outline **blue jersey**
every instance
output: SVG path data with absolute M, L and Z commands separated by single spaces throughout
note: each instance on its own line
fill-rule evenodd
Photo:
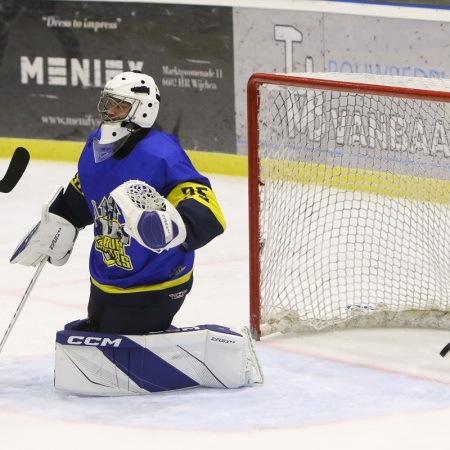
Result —
M 177 197 L 176 203 L 180 202 L 180 195 L 170 193 L 177 193 L 180 186 L 204 186 L 205 191 L 211 189 L 210 181 L 197 171 L 175 137 L 169 134 L 152 129 L 144 138 L 140 140 L 129 154 L 123 159 L 110 158 L 99 163 L 95 163 L 92 145 L 94 137 L 99 137 L 100 131 L 92 132 L 80 157 L 78 165 L 78 174 L 81 190 L 94 218 L 94 240 L 90 256 L 90 272 L 93 283 L 106 292 L 121 293 L 161 289 L 178 285 L 188 280 L 192 273 L 194 261 L 194 251 L 187 251 L 180 247 L 174 248 L 158 254 L 142 246 L 124 231 L 125 221 L 110 194 L 116 187 L 129 180 L 141 180 L 152 186 L 161 194 L 174 203 L 169 196 Z M 181 189 L 185 194 L 191 192 L 187 189 Z

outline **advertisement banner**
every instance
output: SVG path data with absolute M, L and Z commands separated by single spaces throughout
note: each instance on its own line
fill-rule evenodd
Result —
M 349 14 L 334 14 L 308 11 L 258 10 L 247 8 L 234 8 L 233 14 L 235 57 L 236 118 L 238 153 L 247 154 L 246 103 L 247 80 L 255 72 L 283 73 L 290 72 L 330 72 L 369 73 L 429 78 L 434 77 L 448 78 L 450 74 L 450 47 L 447 40 L 450 35 L 450 23 L 393 18 L 361 16 Z
M 152 76 L 160 89 L 162 101 L 156 125 L 167 131 L 176 133 L 185 149 L 236 153 L 234 106 L 232 8 L 165 4 L 48 1 L 0 1 L 0 93 L 3 103 L 3 112 L 0 124 L 0 136 L 73 141 L 84 141 L 91 130 L 99 126 L 97 105 L 102 87 L 110 79 L 122 71 L 139 70 Z

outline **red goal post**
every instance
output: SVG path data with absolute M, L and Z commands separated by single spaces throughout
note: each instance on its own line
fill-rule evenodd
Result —
M 407 326 L 450 327 L 450 233 L 446 233 L 450 226 L 450 80 L 410 78 L 363 74 L 325 73 L 282 74 L 254 73 L 248 81 L 247 100 L 248 128 L 250 286 L 250 327 L 254 338 L 275 332 L 297 332 L 349 326 Z

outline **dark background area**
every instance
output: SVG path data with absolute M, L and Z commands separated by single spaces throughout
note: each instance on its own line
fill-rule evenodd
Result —
M 162 101 L 157 124 L 166 131 L 178 133 L 183 146 L 188 149 L 236 153 L 236 135 L 235 128 L 232 9 L 224 7 L 127 3 L 39 1 L 15 1 L 0 1 L 0 92 L 3 108 L 0 132 L 1 137 L 13 137 L 81 141 L 85 140 L 89 132 L 98 125 L 97 105 L 101 88 L 107 80 L 105 61 L 123 62 L 123 70 L 129 70 L 127 61 L 143 61 L 142 71 L 153 76 L 161 92 Z M 164 68 L 220 73 L 220 78 L 193 77 L 197 83 L 208 82 L 210 87 L 206 89 L 195 88 L 191 78 L 181 87 L 180 77 L 172 76 L 167 79 L 174 81 L 175 85 L 163 85 Z M 72 59 L 81 61 L 90 60 L 90 84 L 70 86 Z M 24 56 L 33 64 L 40 57 L 44 63 L 43 82 L 39 85 L 37 77 L 27 77 L 26 84 L 21 77 L 21 60 Z M 66 69 L 66 85 L 51 85 L 51 72 L 56 67 L 50 58 L 61 58 Z M 99 22 L 115 24 L 116 29 L 75 28 L 72 24 L 75 19 L 79 23 Z M 48 124 L 42 117 L 63 118 L 66 124 Z M 94 64 L 100 64 L 100 71 L 94 76 Z M 70 26 L 48 26 L 59 21 Z M 79 118 L 83 123 L 69 124 Z

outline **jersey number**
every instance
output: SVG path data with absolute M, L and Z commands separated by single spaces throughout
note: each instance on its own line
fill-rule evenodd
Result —
M 208 188 L 207 187 L 195 186 L 197 187 L 191 186 L 186 186 L 181 189 L 182 193 L 187 197 L 193 197 L 197 195 L 199 197 L 205 201 L 209 203 L 209 198 L 208 200 L 207 192 Z

